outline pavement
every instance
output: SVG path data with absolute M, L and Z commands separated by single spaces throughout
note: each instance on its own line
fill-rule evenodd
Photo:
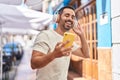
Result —
M 36 71 L 31 69 L 30 62 L 31 55 L 32 51 L 32 49 L 28 48 L 30 49 L 26 49 L 22 59 L 18 67 L 17 68 L 16 74 L 15 75 L 14 80 L 35 80 L 36 78 Z
M 2 74 L 2 76 L 5 77 L 1 80 L 35 80 L 36 78 L 36 70 L 32 70 L 30 65 L 30 61 L 32 52 L 32 49 L 30 48 L 25 48 L 25 51 L 23 56 L 21 60 L 20 61 L 16 61 L 16 62 L 17 63 L 13 64 L 12 69 L 8 72 Z

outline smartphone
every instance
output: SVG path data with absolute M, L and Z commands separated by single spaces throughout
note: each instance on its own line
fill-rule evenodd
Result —
M 70 46 L 72 46 L 73 43 L 75 39 L 75 34 L 74 33 L 66 32 L 65 31 L 63 38 L 63 42 L 68 41 L 70 42 L 64 46 L 66 47 L 66 48 Z

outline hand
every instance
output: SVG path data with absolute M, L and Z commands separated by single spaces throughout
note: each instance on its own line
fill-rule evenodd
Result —
M 70 42 L 68 41 L 64 42 L 60 42 L 56 44 L 58 45 L 56 45 L 54 50 L 53 53 L 56 58 L 64 56 L 69 56 L 71 52 L 72 48 L 72 46 L 71 46 L 67 48 L 65 48 L 65 45 Z
M 73 27 L 73 31 L 78 35 L 81 36 L 83 34 L 83 30 L 79 23 L 78 23 L 77 27 Z

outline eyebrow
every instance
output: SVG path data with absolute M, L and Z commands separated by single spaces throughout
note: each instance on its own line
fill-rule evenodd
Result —
M 63 13 L 66 15 L 71 15 L 68 13 Z M 75 17 L 75 15 L 72 15 L 72 17 Z
M 64 12 L 64 14 L 70 14 L 68 12 Z M 76 15 L 71 15 L 74 16 Z

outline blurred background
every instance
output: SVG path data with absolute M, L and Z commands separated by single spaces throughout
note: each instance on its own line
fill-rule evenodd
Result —
M 70 65 L 68 73 L 68 80 L 120 80 L 120 53 L 119 55 L 120 47 L 120 35 L 119 37 L 120 31 L 120 4 L 119 6 L 120 1 L 118 0 L 0 0 L 0 80 L 35 80 L 36 76 L 36 70 L 32 70 L 30 66 L 30 61 L 32 48 L 36 35 L 42 31 L 43 30 L 52 29 L 56 29 L 56 25 L 57 25 L 54 21 L 54 14 L 62 7 L 68 5 L 74 7 L 77 19 L 84 31 L 85 37 L 86 38 L 90 48 L 90 58 L 86 59 L 80 57 L 76 55 L 72 55 L 73 61 L 70 62 Z M 75 41 L 79 44 L 80 40 L 77 36 Z

